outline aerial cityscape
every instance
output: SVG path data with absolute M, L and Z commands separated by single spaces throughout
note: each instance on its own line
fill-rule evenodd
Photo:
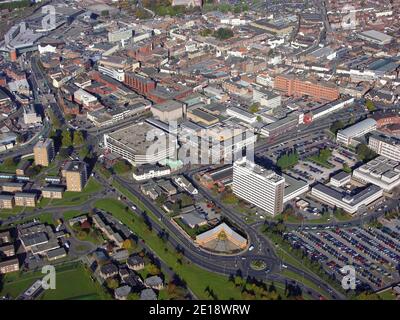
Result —
M 400 0 L 0 0 L 0 300 L 400 300 Z M 212 309 L 215 315 L 236 310 Z

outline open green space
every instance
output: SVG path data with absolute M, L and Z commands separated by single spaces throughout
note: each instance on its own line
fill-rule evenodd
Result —
M 392 289 L 390 288 L 378 294 L 379 297 L 383 300 L 396 300 L 396 296 Z
M 292 271 L 288 270 L 283 270 L 282 273 L 285 276 L 298 282 L 303 284 L 309 288 L 314 290 L 326 298 L 330 297 L 329 296 L 329 294 L 319 287 L 316 284 L 300 275 Z
M 153 232 L 149 231 L 144 221 L 133 214 L 131 210 L 126 210 L 124 205 L 118 201 L 113 199 L 103 199 L 97 201 L 94 205 L 98 208 L 109 212 L 126 225 L 142 239 L 143 239 L 148 246 L 186 282 L 188 286 L 195 294 L 199 299 L 209 299 L 206 288 L 211 288 L 219 299 L 241 299 L 241 293 L 227 277 L 209 272 L 197 266 L 185 261 L 181 264 L 178 263 L 178 255 L 175 249 L 167 243 L 162 240 Z
M 56 267 L 56 289 L 54 290 L 49 289 L 42 294 L 41 299 L 46 300 L 61 300 L 100 299 L 106 299 L 108 298 L 107 294 L 101 286 L 96 281 L 91 279 L 89 271 L 86 270 L 84 266 L 78 263 L 70 263 Z M 29 288 L 36 280 L 41 279 L 44 275 L 40 271 L 32 272 L 24 272 L 17 272 L 6 274 L 3 283 L 3 287 L 0 293 L 0 296 L 9 295 L 14 298 L 21 294 L 25 290 Z
M 51 206 L 72 206 L 79 205 L 84 203 L 90 199 L 92 194 L 97 193 L 102 191 L 103 189 L 102 185 L 93 178 L 89 178 L 87 183 L 82 192 L 74 192 L 66 191 L 64 194 L 62 199 L 53 199 L 51 202 Z

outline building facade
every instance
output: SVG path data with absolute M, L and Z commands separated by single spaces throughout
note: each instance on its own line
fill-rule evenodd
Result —
M 232 189 L 234 194 L 250 203 L 255 205 L 274 217 L 275 216 L 283 211 L 283 203 L 285 184 L 285 179 L 274 172 L 246 160 L 244 159 L 235 162 L 233 166 L 233 180 Z

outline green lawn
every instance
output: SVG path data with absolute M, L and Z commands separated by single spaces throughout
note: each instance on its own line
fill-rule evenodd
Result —
M 334 214 L 334 216 L 337 220 L 342 221 L 347 221 L 352 219 L 352 216 L 351 215 L 344 212 L 339 214 Z
M 46 290 L 40 299 L 46 300 L 87 299 L 106 299 L 107 295 L 98 283 L 90 278 L 90 274 L 82 265 L 75 263 L 56 267 L 56 290 Z M 35 272 L 18 272 L 7 274 L 5 275 L 3 288 L 0 293 L 0 296 L 8 294 L 15 298 L 36 281 L 44 276 L 40 271 Z
M 329 294 L 319 287 L 314 283 L 305 278 L 301 275 L 289 270 L 286 270 L 282 271 L 282 274 L 289 278 L 294 280 L 303 284 L 309 288 L 314 290 L 326 298 L 329 299 Z
M 53 199 L 51 202 L 51 206 L 72 206 L 82 204 L 89 200 L 92 194 L 103 191 L 102 185 L 98 182 L 92 178 L 89 178 L 88 182 L 82 192 L 74 192 L 66 191 L 63 196 L 63 199 Z
M 396 296 L 391 288 L 388 289 L 378 294 L 381 299 L 384 300 L 395 300 L 396 298 Z
M 241 292 L 236 288 L 232 282 L 229 282 L 227 277 L 209 272 L 191 263 L 185 262 L 181 265 L 177 263 L 177 256 L 174 249 L 168 244 L 162 241 L 154 232 L 150 232 L 143 221 L 133 214 L 130 210 L 125 211 L 125 205 L 114 199 L 103 199 L 96 202 L 95 206 L 100 209 L 110 212 L 118 219 L 126 225 L 142 239 L 143 239 L 152 250 L 182 278 L 199 299 L 210 299 L 205 290 L 208 285 L 215 293 L 219 299 L 241 299 Z
M 65 220 L 67 221 L 78 216 L 84 215 L 85 214 L 80 211 L 76 210 L 73 210 L 65 212 L 63 214 Z

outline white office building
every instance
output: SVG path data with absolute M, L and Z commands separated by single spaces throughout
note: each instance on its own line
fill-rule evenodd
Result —
M 312 188 L 311 193 L 312 195 L 321 200 L 321 202 L 329 204 L 333 207 L 337 207 L 342 209 L 351 214 L 355 213 L 362 208 L 367 206 L 383 196 L 383 189 L 375 185 L 370 185 L 365 188 L 359 192 L 354 194 L 347 194 L 344 190 L 331 188 L 322 184 L 318 184 Z
M 392 160 L 400 162 L 400 140 L 392 137 L 388 137 L 383 135 L 378 134 L 374 134 L 369 137 L 369 145 L 368 143 L 369 148 L 378 154 L 386 157 Z
M 400 163 L 396 161 L 390 159 L 383 156 L 379 156 L 379 157 L 367 163 L 353 171 L 353 179 L 354 179 L 363 183 L 371 183 L 380 187 L 386 191 L 390 191 L 396 187 L 400 185 Z
M 243 158 L 240 160 L 235 162 L 233 166 L 233 180 L 232 189 L 234 194 L 241 198 L 265 211 L 267 213 L 273 216 L 280 214 L 283 210 L 283 206 L 285 186 L 285 179 L 277 174 Z
M 353 138 L 361 137 L 368 133 L 377 129 L 377 123 L 374 119 L 368 118 L 349 127 L 345 129 L 341 130 L 338 131 L 337 136 L 337 142 L 343 144 L 347 146 L 352 144 L 354 142 Z

